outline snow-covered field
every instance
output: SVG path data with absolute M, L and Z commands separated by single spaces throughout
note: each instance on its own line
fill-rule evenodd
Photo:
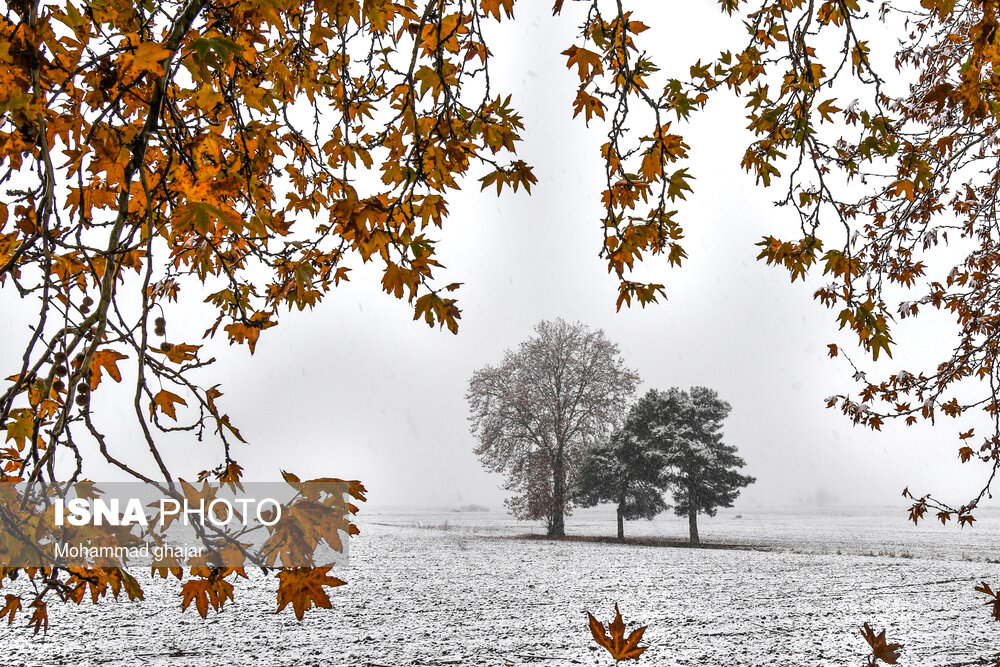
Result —
M 984 598 L 972 589 L 981 580 L 1000 583 L 997 549 L 1000 517 L 983 515 L 973 531 L 907 525 L 897 509 L 878 512 L 724 514 L 701 522 L 704 541 L 761 546 L 771 550 L 707 550 L 519 539 L 533 527 L 514 522 L 500 512 L 365 511 L 361 535 L 353 540 L 350 565 L 340 574 L 350 582 L 333 593 L 333 610 L 311 610 L 301 624 L 287 611 L 275 617 L 274 584 L 258 574 L 237 590 L 237 602 L 204 621 L 190 610 L 180 614 L 177 581 L 148 583 L 146 603 L 106 603 L 95 608 L 52 605 L 50 635 L 34 639 L 20 627 L 24 618 L 0 635 L 0 645 L 9 665 L 449 665 L 613 665 L 613 660 L 589 638 L 586 610 L 607 622 L 617 601 L 628 625 L 646 624 L 644 665 L 679 665 L 862 665 L 866 646 L 857 629 L 865 621 L 905 645 L 900 665 L 929 666 L 985 665 L 1000 648 L 1000 623 L 991 622 Z M 576 513 L 567 524 L 571 534 L 613 534 L 613 515 L 604 509 Z M 628 533 L 685 537 L 686 522 L 667 515 L 656 521 L 627 524 Z

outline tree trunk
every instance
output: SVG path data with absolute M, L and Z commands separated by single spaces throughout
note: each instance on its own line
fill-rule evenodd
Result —
M 557 509 L 553 509 L 553 513 L 548 523 L 548 537 L 565 537 L 565 526 L 563 513 Z
M 620 503 L 617 510 L 617 518 L 618 538 L 620 542 L 625 542 L 624 528 L 623 513 L 622 506 Z
M 694 483 L 688 483 L 688 510 L 689 526 L 690 544 L 695 545 L 700 544 L 697 522 L 697 516 L 698 512 L 697 499 Z
M 550 519 L 548 523 L 548 537 L 565 537 L 565 529 L 564 515 L 566 500 L 566 473 L 560 445 L 560 450 L 554 461 L 553 480 L 553 501 Z

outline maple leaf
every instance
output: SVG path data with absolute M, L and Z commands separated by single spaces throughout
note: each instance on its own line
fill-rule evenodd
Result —
M 34 430 L 34 417 L 31 410 L 27 408 L 23 408 L 10 411 L 11 420 L 5 426 L 7 432 L 6 441 L 13 440 L 19 451 L 23 450 L 27 440 L 32 437 Z
M 513 18 L 513 0 L 480 0 L 480 6 L 484 13 L 488 15 L 492 15 L 497 21 L 501 21 L 501 6 L 508 19 Z
M 221 578 L 215 579 L 210 577 L 192 580 L 184 583 L 180 595 L 182 599 L 182 611 L 187 609 L 193 600 L 198 612 L 203 618 L 207 617 L 209 604 L 217 611 L 221 611 L 226 601 L 233 601 L 233 587 L 231 583 Z
M 17 611 L 21 610 L 21 599 L 18 595 L 6 594 L 4 607 L 0 611 L 0 620 L 5 616 L 8 616 L 8 625 L 12 625 Z
M 833 114 L 843 110 L 833 105 L 834 99 L 829 99 L 818 105 L 817 109 L 821 115 L 824 121 L 833 121 Z
M 142 42 L 135 47 L 132 53 L 123 54 L 121 60 L 125 73 L 136 76 L 143 72 L 151 72 L 158 77 L 164 74 L 162 63 L 172 53 L 160 45 L 152 42 Z
M 326 566 L 317 568 L 292 568 L 281 571 L 277 575 L 280 582 L 277 594 L 278 607 L 276 613 L 282 611 L 288 604 L 292 604 L 293 610 L 297 619 L 301 621 L 306 611 L 313 606 L 330 609 L 332 605 L 324 587 L 334 587 L 343 585 L 347 582 L 327 575 L 332 566 Z
M 975 587 L 976 591 L 988 596 L 991 598 L 985 604 L 992 607 L 992 616 L 995 620 L 1000 621 L 1000 593 L 994 592 L 986 582 L 983 582 Z M 0 614 L 0 618 L 2 618 L 2 614 Z
M 34 635 L 40 632 L 47 633 L 49 622 L 48 620 L 47 605 L 42 599 L 36 598 L 33 602 L 29 604 L 29 608 L 34 610 L 29 620 L 29 626 L 34 626 Z
M 202 346 L 198 345 L 178 344 L 173 344 L 163 343 L 160 348 L 149 348 L 154 352 L 165 354 L 171 362 L 179 364 L 183 362 L 196 359 L 196 352 Z
M 92 391 L 97 388 L 102 378 L 102 369 L 106 370 L 109 376 L 116 382 L 121 382 L 122 378 L 119 370 L 117 367 L 117 362 L 128 358 L 128 356 L 114 350 L 106 349 L 96 352 L 91 363 L 91 371 L 90 386 Z
M 576 65 L 581 82 L 587 82 L 595 76 L 603 72 L 603 65 L 599 54 L 588 50 L 580 48 L 574 45 L 561 53 L 568 57 L 567 68 L 571 69 Z
M 186 401 L 181 397 L 166 390 L 161 390 L 155 395 L 150 407 L 151 412 L 155 412 L 156 407 L 159 407 L 165 415 L 176 421 L 176 416 L 175 403 L 187 406 Z
M 276 525 L 267 527 L 271 534 L 262 549 L 267 566 L 275 566 L 279 559 L 282 567 L 295 567 L 313 563 L 312 555 L 321 540 L 331 548 L 338 551 L 343 551 L 343 544 L 339 534 L 341 530 L 351 535 L 350 524 L 344 517 L 347 508 L 332 508 L 310 500 L 302 499 L 290 506 L 282 508 L 282 514 Z
M 861 634 L 870 646 L 875 659 L 880 660 L 888 664 L 896 664 L 900 655 L 899 651 L 903 648 L 903 644 L 893 643 L 887 643 L 884 628 L 877 636 L 871 627 L 865 622 L 861 630 Z
M 623 660 L 638 660 L 640 656 L 648 647 L 642 647 L 638 645 L 647 626 L 642 626 L 631 632 L 626 639 L 624 633 L 626 628 L 616 602 L 615 608 L 616 612 L 615 619 L 609 624 L 606 632 L 603 624 L 588 612 L 589 624 L 594 640 L 609 651 L 617 663 Z

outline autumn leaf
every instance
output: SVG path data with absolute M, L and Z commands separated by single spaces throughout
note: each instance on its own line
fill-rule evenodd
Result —
M 12 624 L 15 618 L 16 613 L 21 609 L 21 599 L 19 596 L 11 594 L 6 594 L 4 607 L 0 611 L 0 619 L 1 619 L 8 615 L 8 625 Z
M 144 72 L 150 72 L 157 76 L 161 76 L 164 72 L 161 62 L 166 58 L 171 55 L 169 51 L 158 44 L 151 42 L 142 42 L 136 46 L 132 52 L 123 54 L 120 61 L 126 74 L 136 76 Z
M 571 69 L 575 66 L 577 67 L 579 76 L 582 82 L 588 81 L 598 74 L 603 73 L 603 65 L 599 54 L 586 49 L 580 48 L 575 45 L 561 53 L 568 57 L 567 67 Z
M 991 608 L 992 616 L 994 620 L 1000 621 L 1000 593 L 994 592 L 986 582 L 983 582 L 976 586 L 975 590 L 991 598 L 991 599 L 984 603 Z M 2 618 L 2 613 L 0 613 L 0 618 Z
M 34 429 L 34 417 L 32 412 L 28 407 L 10 411 L 11 420 L 5 426 L 7 433 L 5 441 L 9 441 L 13 440 L 19 451 L 23 450 L 28 439 L 32 437 Z
M 154 412 L 157 407 L 166 415 L 176 421 L 176 417 L 175 404 L 187 405 L 185 400 L 181 397 L 173 393 L 166 390 L 160 390 L 154 397 L 151 407 L 151 412 Z
M 195 360 L 197 351 L 202 346 L 198 345 L 178 344 L 163 343 L 159 348 L 149 348 L 154 352 L 164 354 L 171 362 L 179 364 L 185 361 Z
M 233 585 L 224 579 L 214 579 L 210 577 L 190 580 L 184 583 L 180 595 L 182 599 L 182 611 L 187 609 L 193 601 L 198 612 L 205 619 L 210 605 L 217 612 L 221 611 L 227 600 L 233 601 Z
M 609 624 L 606 632 L 603 624 L 588 612 L 589 626 L 595 642 L 607 649 L 618 663 L 623 660 L 638 660 L 640 656 L 648 647 L 642 647 L 638 645 L 647 626 L 642 626 L 631 632 L 626 639 L 624 633 L 626 628 L 617 604 L 615 606 L 616 614 L 615 619 Z
M 900 179 L 893 182 L 889 188 L 889 193 L 904 197 L 909 201 L 914 201 L 915 197 L 915 185 L 913 181 L 905 179 Z
M 327 575 L 332 566 L 325 566 L 316 568 L 294 568 L 286 569 L 278 573 L 279 584 L 278 593 L 278 605 L 276 613 L 281 611 L 291 603 L 297 620 L 302 620 L 305 612 L 314 605 L 323 608 L 331 609 L 331 603 L 324 587 L 334 587 L 343 585 L 347 582 Z
M 129 357 L 117 351 L 109 349 L 104 349 L 96 352 L 91 363 L 91 369 L 90 386 L 92 391 L 97 388 L 102 378 L 102 369 L 106 371 L 111 378 L 116 382 L 121 382 L 122 378 L 116 363 Z
M 833 121 L 833 114 L 843 110 L 833 105 L 834 99 L 829 99 L 818 105 L 817 109 L 821 115 L 824 121 Z
M 513 10 L 514 0 L 480 0 L 480 6 L 483 12 L 488 15 L 492 15 L 497 21 L 501 21 L 501 7 L 508 19 L 514 18 Z
M 875 658 L 889 664 L 897 664 L 903 644 L 893 643 L 887 643 L 884 628 L 877 636 L 871 627 L 865 622 L 861 630 L 862 635 L 872 649 L 872 653 Z
M 29 620 L 29 626 L 34 626 L 34 634 L 41 632 L 46 634 L 49 624 L 47 605 L 41 598 L 36 598 L 33 602 L 29 604 L 29 608 L 34 610 Z

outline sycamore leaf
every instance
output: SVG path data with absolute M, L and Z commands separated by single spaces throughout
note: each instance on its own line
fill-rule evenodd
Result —
M 909 201 L 914 201 L 915 197 L 915 185 L 913 181 L 904 179 L 900 179 L 893 182 L 888 189 L 888 193 L 904 197 Z
M 232 61 L 235 56 L 239 55 L 242 49 L 238 44 L 224 37 L 219 36 L 211 38 L 200 38 L 193 41 L 191 47 L 195 53 L 198 61 L 206 63 L 210 67 L 217 70 L 222 69 L 225 64 Z
M 585 82 L 591 80 L 594 76 L 603 73 L 603 65 L 599 54 L 588 50 L 580 48 L 575 45 L 561 53 L 568 57 L 567 68 L 571 69 L 576 65 L 581 82 Z
M 188 581 L 183 584 L 180 595 L 182 599 L 182 611 L 187 609 L 193 600 L 198 612 L 203 618 L 207 617 L 209 604 L 217 612 L 221 611 L 226 601 L 233 601 L 233 587 L 231 583 L 223 579 L 202 578 Z
M 323 608 L 331 609 L 331 603 L 324 587 L 334 587 L 343 585 L 347 582 L 327 575 L 332 566 L 325 566 L 316 568 L 292 568 L 283 570 L 277 574 L 280 583 L 277 593 L 278 606 L 276 613 L 282 611 L 288 604 L 292 604 L 293 610 L 297 619 L 302 620 L 305 612 L 314 605 Z
M 8 615 L 8 626 L 13 623 L 16 613 L 22 609 L 20 596 L 10 594 L 6 594 L 4 607 L 0 611 L 0 619 L 1 619 Z
M 49 623 L 47 609 L 47 605 L 42 599 L 35 599 L 28 607 L 34 610 L 29 620 L 29 626 L 34 626 L 34 635 L 40 632 L 47 633 Z
M 647 626 L 639 627 L 625 638 L 625 626 L 617 604 L 615 604 L 616 617 L 608 626 L 608 630 L 606 634 L 603 624 L 588 612 L 589 624 L 594 640 L 609 651 L 617 663 L 623 660 L 638 660 L 640 656 L 648 647 L 642 647 L 638 645 Z
M 137 76 L 143 72 L 150 72 L 157 76 L 162 76 L 164 72 L 162 62 L 171 55 L 170 51 L 153 42 L 142 42 L 135 47 L 133 51 L 122 55 L 121 62 L 127 75 Z
M 27 440 L 32 437 L 34 429 L 34 416 L 31 410 L 27 408 L 19 408 L 10 412 L 10 416 L 13 421 L 8 421 L 5 427 L 7 434 L 5 441 L 13 440 L 19 451 L 23 451 Z
M 175 407 L 175 403 L 186 406 L 186 401 L 181 397 L 166 390 L 160 390 L 154 397 L 151 407 L 151 412 L 154 412 L 157 407 L 166 415 L 175 421 L 177 420 Z
M 91 371 L 90 386 L 92 391 L 97 388 L 102 378 L 102 369 L 106 371 L 111 378 L 116 382 L 121 382 L 122 378 L 116 362 L 129 358 L 125 355 L 112 349 L 98 350 L 94 355 L 91 365 Z
M 163 343 L 160 348 L 149 348 L 154 352 L 165 354 L 171 362 L 179 364 L 185 361 L 195 360 L 197 351 L 202 346 L 196 345 Z
M 982 582 L 981 584 L 976 586 L 975 590 L 991 598 L 985 604 L 992 607 L 992 616 L 995 620 L 1000 621 L 1000 593 L 994 592 L 986 582 Z M 0 619 L 4 615 L 0 612 Z M 8 595 L 8 599 L 12 596 Z
M 501 21 L 501 6 L 508 19 L 513 18 L 513 10 L 514 0 L 480 0 L 480 6 L 483 12 L 488 15 L 492 15 L 497 21 Z
M 887 643 L 884 628 L 877 636 L 867 623 L 864 623 L 861 632 L 864 638 L 871 647 L 873 656 L 877 659 L 889 664 L 896 664 L 900 655 L 899 651 L 903 648 L 903 645 L 896 643 Z
M 818 105 L 817 109 L 821 115 L 824 121 L 833 121 L 833 114 L 843 110 L 833 105 L 834 99 L 829 99 Z

